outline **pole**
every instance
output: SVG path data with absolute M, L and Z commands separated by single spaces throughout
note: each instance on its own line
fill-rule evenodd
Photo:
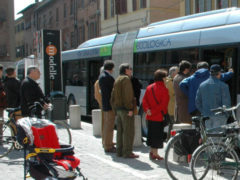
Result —
M 120 34 L 119 29 L 119 15 L 118 17 L 119 13 L 120 4 L 119 0 L 115 0 L 115 4 L 116 16 L 116 29 L 118 30 L 116 30 L 118 34 Z
M 119 34 L 120 33 L 119 30 L 119 17 L 117 13 L 116 15 L 116 23 L 117 33 Z

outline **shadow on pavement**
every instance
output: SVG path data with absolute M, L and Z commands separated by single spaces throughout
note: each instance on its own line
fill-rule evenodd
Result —
M 133 159 L 127 158 L 117 157 L 116 154 L 111 154 L 113 155 L 109 155 L 111 156 L 113 161 L 116 162 L 120 163 L 125 164 L 135 169 L 143 171 L 148 171 L 154 169 L 147 163 L 143 162 L 138 159 Z
M 16 160 L 1 160 L 0 163 L 1 164 L 16 165 L 23 165 L 24 163 L 23 159 L 20 159 Z
M 136 152 L 148 153 L 149 151 L 149 147 L 144 144 L 140 145 L 142 146 L 135 146 L 133 147 L 133 151 Z
M 24 151 L 22 150 L 18 151 L 16 150 L 12 150 L 11 152 L 4 157 L 0 159 L 0 163 L 5 163 L 12 164 L 13 162 L 13 165 L 16 161 L 16 165 L 19 161 L 20 162 L 24 163 L 23 162 Z

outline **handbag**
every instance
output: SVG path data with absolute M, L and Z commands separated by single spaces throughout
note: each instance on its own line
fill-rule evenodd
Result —
M 164 127 L 169 125 L 171 120 L 170 121 L 170 117 L 168 113 L 164 114 L 164 113 L 162 110 L 161 112 L 163 116 L 163 122 L 162 122 Z M 153 96 L 157 104 L 159 104 L 159 103 L 155 95 L 153 87 L 155 85 L 152 85 L 151 88 Z

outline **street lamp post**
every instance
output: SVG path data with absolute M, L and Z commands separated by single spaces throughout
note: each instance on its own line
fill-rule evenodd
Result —
M 118 34 L 120 34 L 119 29 L 119 15 L 118 17 L 119 13 L 120 8 L 119 10 L 120 6 L 120 1 L 119 0 L 115 0 L 115 4 L 116 16 L 116 29 L 118 30 L 116 30 Z

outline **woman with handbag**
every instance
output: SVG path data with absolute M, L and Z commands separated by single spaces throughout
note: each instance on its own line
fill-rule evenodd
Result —
M 168 89 L 165 86 L 164 81 L 167 76 L 167 72 L 164 70 L 159 69 L 154 72 L 154 83 L 149 85 L 146 90 L 142 103 L 143 108 L 146 114 L 146 118 L 148 122 L 148 124 L 147 145 L 150 146 L 150 150 L 149 157 L 152 160 L 163 160 L 163 159 L 158 153 L 158 148 L 163 148 L 164 136 L 164 115 L 167 114 L 168 105 L 169 99 Z

